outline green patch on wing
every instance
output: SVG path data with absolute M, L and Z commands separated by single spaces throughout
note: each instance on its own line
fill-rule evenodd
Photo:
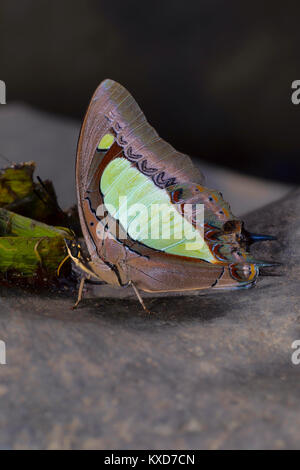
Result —
M 103 136 L 98 145 L 97 148 L 98 151 L 104 151 L 109 149 L 112 145 L 114 141 L 114 137 L 112 134 L 108 133 Z
M 144 175 L 125 158 L 117 158 L 108 164 L 103 173 L 100 184 L 100 189 L 104 197 L 104 202 L 109 214 L 119 221 L 131 238 L 149 247 L 171 254 L 202 259 L 214 263 L 214 258 L 199 232 L 179 213 L 171 202 L 168 193 L 163 189 L 158 188 L 151 179 Z

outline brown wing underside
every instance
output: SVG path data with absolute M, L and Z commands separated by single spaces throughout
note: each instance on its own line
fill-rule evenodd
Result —
M 200 184 L 204 181 L 201 173 L 195 168 L 189 157 L 180 153 L 160 138 L 156 132 L 147 122 L 144 115 L 133 98 L 122 86 L 111 80 L 104 80 L 97 89 L 91 101 L 83 123 L 78 145 L 76 168 L 76 177 L 79 214 L 84 235 L 93 265 L 98 268 L 94 270 L 96 275 L 110 284 L 125 285 L 132 280 L 140 288 L 147 291 L 170 291 L 191 290 L 211 287 L 232 286 L 240 284 L 231 277 L 229 266 L 213 265 L 199 259 L 186 258 L 159 252 L 129 239 L 122 241 L 116 236 L 111 236 L 110 224 L 116 223 L 109 216 L 102 218 L 96 215 L 98 205 L 103 203 L 99 188 L 100 179 L 107 162 L 118 156 L 124 156 L 141 170 L 156 169 L 151 177 L 159 187 L 167 187 L 175 184 L 192 182 Z M 95 154 L 100 138 L 112 131 L 116 137 L 116 141 L 100 163 Z

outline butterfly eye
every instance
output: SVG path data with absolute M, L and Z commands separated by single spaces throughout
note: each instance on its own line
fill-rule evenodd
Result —
M 208 198 L 210 202 L 213 202 L 213 197 L 212 196 L 208 196 L 210 197 Z
M 97 147 L 97 151 L 107 151 L 111 147 L 114 142 L 115 136 L 109 133 L 107 134 L 105 134 L 101 139 Z

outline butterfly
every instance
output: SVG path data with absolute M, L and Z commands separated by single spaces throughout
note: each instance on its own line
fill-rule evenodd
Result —
M 113 286 L 132 287 L 144 309 L 147 310 L 140 292 L 172 292 L 205 289 L 225 289 L 248 288 L 255 284 L 261 266 L 267 266 L 271 263 L 253 259 L 249 252 L 250 243 L 259 240 L 272 240 L 273 236 L 253 235 L 245 230 L 243 222 L 233 215 L 229 205 L 224 200 L 221 193 L 204 187 L 204 178 L 188 156 L 175 150 L 171 145 L 164 141 L 147 121 L 144 114 L 132 96 L 123 86 L 107 78 L 97 88 L 89 104 L 81 129 L 78 143 L 76 165 L 76 183 L 79 217 L 88 255 L 84 255 L 80 243 L 68 241 L 68 254 L 84 273 L 81 281 L 77 305 L 81 299 L 84 279 L 95 278 Z

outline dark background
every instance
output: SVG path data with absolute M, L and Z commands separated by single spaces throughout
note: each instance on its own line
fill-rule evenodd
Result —
M 108 77 L 119 81 L 131 91 L 152 123 L 163 137 L 180 150 L 216 163 L 262 177 L 300 183 L 300 138 L 299 134 L 300 106 L 291 104 L 291 82 L 300 78 L 300 6 L 299 2 L 266 1 L 262 2 L 243 0 L 156 1 L 46 0 L 0 0 L 0 78 L 7 83 L 7 102 L 22 101 L 47 111 L 82 118 L 90 97 L 99 82 Z

